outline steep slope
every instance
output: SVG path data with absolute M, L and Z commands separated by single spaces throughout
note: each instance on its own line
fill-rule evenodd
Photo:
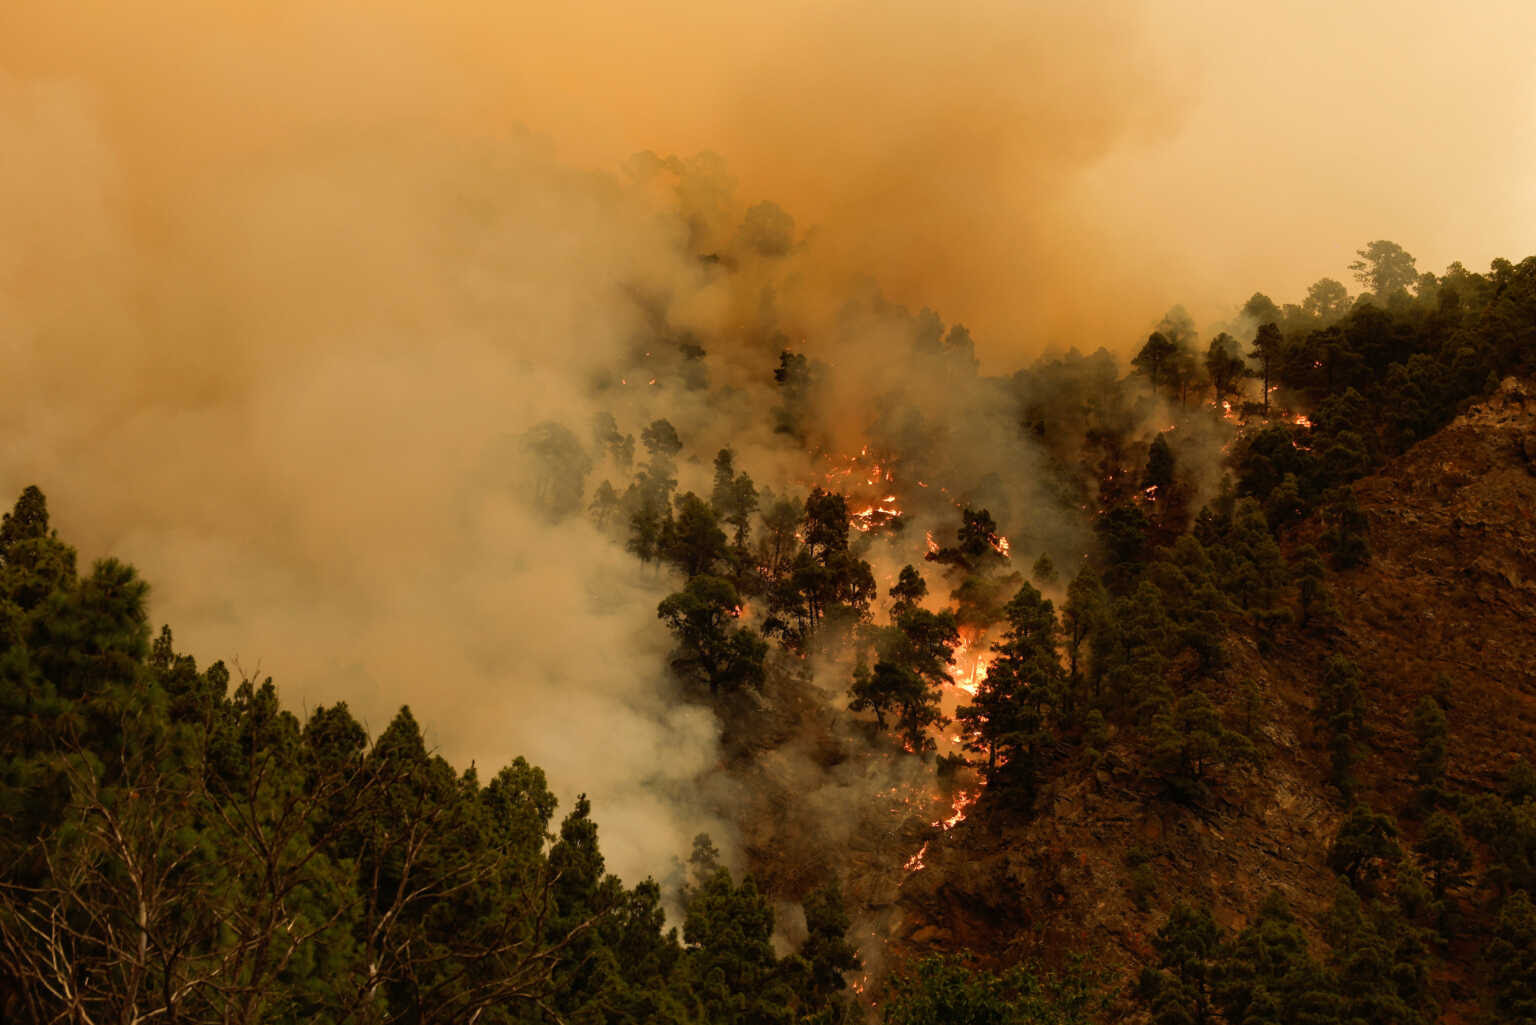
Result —
M 1328 779 L 1328 760 L 1314 711 L 1327 659 L 1340 654 L 1361 666 L 1368 736 L 1358 769 L 1360 799 L 1395 815 L 1408 807 L 1415 743 L 1409 723 L 1420 696 L 1434 692 L 1445 706 L 1450 728 L 1449 780 L 1453 787 L 1474 792 L 1493 786 L 1515 756 L 1536 757 L 1536 457 L 1536 386 L 1510 379 L 1490 398 L 1353 488 L 1368 523 L 1373 559 L 1362 568 L 1327 575 L 1338 617 L 1329 630 L 1284 630 L 1268 645 L 1234 622 L 1219 692 L 1228 721 L 1247 720 L 1259 748 L 1259 765 L 1227 773 L 1206 799 L 1191 807 L 1164 799 L 1141 771 L 1134 744 L 1117 737 L 1097 765 L 1067 764 L 1040 796 L 1033 818 L 990 806 L 986 798 L 968 820 L 930 846 L 924 870 L 907 876 L 899 896 L 902 918 L 891 947 L 898 960 L 962 945 L 1002 962 L 1028 956 L 1053 961 L 1081 952 L 1116 974 L 1128 975 L 1151 958 L 1151 938 L 1178 900 L 1206 906 L 1221 924 L 1240 928 L 1270 891 L 1279 890 L 1314 935 L 1338 885 L 1325 857 L 1346 808 Z M 1317 541 L 1322 526 L 1309 521 L 1286 541 L 1291 546 Z M 1447 970 L 1452 1003 L 1462 967 Z M 1410 841 L 1417 826 L 1409 815 L 1403 826 Z
M 1514 752 L 1529 756 L 1536 747 L 1536 480 L 1536 385 L 1509 379 L 1492 396 L 1398 459 L 1384 473 L 1360 482 L 1355 491 L 1371 520 L 1372 563 L 1357 572 L 1343 575 L 1335 584 L 1347 649 L 1377 682 L 1372 710 L 1384 759 L 1363 769 L 1385 796 L 1398 797 L 1403 775 L 1392 771 L 1411 742 L 1405 718 L 1420 695 L 1443 688 L 1451 730 L 1450 777 L 1468 786 L 1487 785 Z

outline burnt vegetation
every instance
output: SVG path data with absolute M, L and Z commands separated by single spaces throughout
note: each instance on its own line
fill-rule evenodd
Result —
M 529 500 L 553 522 L 584 516 L 666 585 L 655 613 L 673 641 L 668 667 L 682 695 L 716 710 L 732 764 L 751 763 L 809 694 L 845 729 L 834 759 L 907 759 L 933 775 L 950 862 L 1051 817 L 1057 797 L 1075 787 L 1110 789 L 1170 817 L 1209 821 L 1244 802 L 1275 764 L 1298 757 L 1336 829 L 1317 868 L 1337 876 L 1324 906 L 1292 907 L 1281 892 L 1259 897 L 1237 922 L 1160 893 L 1158 849 L 1119 852 L 1145 931 L 1134 973 L 1035 956 L 1051 941 L 938 951 L 911 942 L 891 978 L 866 975 L 853 938 L 855 873 L 834 848 L 795 887 L 774 890 L 772 856 L 757 854 L 745 874 L 725 869 L 708 837 L 653 880 L 622 882 L 605 871 L 593 809 L 583 797 L 561 819 L 542 771 L 520 759 L 497 771 L 453 767 L 430 750 L 408 708 L 373 738 L 342 704 L 294 715 L 269 680 L 196 663 L 150 627 L 147 586 L 129 566 L 106 558 L 84 573 L 51 527 L 43 493 L 28 487 L 0 527 L 0 999 L 6 1019 L 41 1022 L 853 1022 L 1072 1022 L 1136 1016 L 1161 1023 L 1430 1022 L 1453 1006 L 1469 1020 L 1536 1021 L 1536 771 L 1513 756 L 1494 773 L 1460 770 L 1447 694 L 1405 697 L 1413 753 L 1400 770 L 1377 746 L 1392 680 L 1374 678 L 1340 639 L 1359 590 L 1339 591 L 1372 564 L 1371 523 L 1355 487 L 1513 377 L 1536 371 L 1536 259 L 1425 275 L 1398 245 L 1372 242 L 1353 267 L 1362 295 L 1326 278 L 1293 306 L 1257 294 L 1204 346 L 1183 310 L 1170 311 L 1123 370 L 1108 352 L 1058 354 L 1006 377 L 980 378 L 969 332 L 877 300 L 850 304 L 849 318 L 895 325 L 914 369 L 975 397 L 988 423 L 1034 455 L 1025 473 L 1049 507 L 1021 508 L 1006 459 L 960 469 L 935 437 L 970 438 L 895 390 L 865 429 L 871 443 L 857 457 L 829 450 L 822 403 L 837 369 L 771 335 L 760 346 L 776 444 L 834 468 L 815 479 L 759 485 L 735 448 L 696 451 L 671 419 L 540 426 L 521 440 L 538 480 Z M 600 392 L 643 378 L 680 393 L 709 393 L 709 341 L 659 325 Z M 1258 664 L 1310 681 L 1299 756 L 1276 743 L 1283 707 L 1246 676 Z M 756 210 L 742 231 L 771 256 L 793 237 L 777 208 Z M 776 901 L 801 905 L 792 942 L 774 943 Z M 1082 934 L 1068 952 L 1125 969 Z

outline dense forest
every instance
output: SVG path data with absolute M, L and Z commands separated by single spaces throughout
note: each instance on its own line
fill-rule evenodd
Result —
M 1010 964 L 986 949 L 868 965 L 843 851 L 828 849 L 813 880 L 783 894 L 730 867 L 708 835 L 643 881 L 608 874 L 591 805 L 582 797 L 561 815 L 543 771 L 520 758 L 493 772 L 439 758 L 407 707 L 373 738 L 341 702 L 296 715 L 270 680 L 196 662 L 150 625 L 149 586 L 128 564 L 106 557 L 82 573 L 37 487 L 26 488 L 0 527 L 0 1003 L 8 1020 L 47 1022 L 824 1022 L 952 1023 L 1073 1022 L 1137 1016 L 1160 1023 L 1430 1022 L 1450 1003 L 1496 1021 L 1536 1022 L 1536 771 L 1524 760 L 1477 787 L 1450 770 L 1443 703 L 1427 697 L 1411 711 L 1417 746 L 1407 804 L 1375 807 L 1359 776 L 1372 751 L 1361 667 L 1337 653 L 1314 700 L 1316 757 L 1342 821 L 1328 855 L 1338 892 L 1323 922 L 1303 922 L 1276 893 L 1238 930 L 1183 902 L 1168 909 L 1138 976 L 1105 971 L 1090 944 L 1057 963 Z M 779 443 L 827 469 L 816 479 L 758 475 L 733 448 L 697 451 L 670 419 L 541 424 L 518 441 L 532 472 L 527 498 L 553 522 L 583 517 L 667 582 L 655 614 L 675 641 L 668 669 L 688 699 L 715 710 L 728 762 L 750 764 L 795 697 L 846 725 L 841 758 L 900 760 L 940 804 L 938 831 L 969 815 L 1027 822 L 1049 783 L 1128 765 L 1150 801 L 1197 808 L 1221 800 L 1232 779 L 1264 771 L 1270 748 L 1253 694 L 1225 674 L 1235 636 L 1277 653 L 1299 636 L 1327 648 L 1339 610 L 1329 581 L 1371 561 L 1368 528 L 1352 487 L 1514 376 L 1536 371 L 1536 259 L 1428 275 L 1396 244 L 1376 241 L 1358 253 L 1359 296 L 1327 278 L 1284 307 L 1257 293 L 1203 345 L 1184 311 L 1173 309 L 1122 369 L 1108 352 L 1049 356 L 1007 377 L 980 378 L 967 330 L 869 297 L 851 302 L 845 317 L 891 329 L 912 379 L 944 381 L 1032 452 L 1026 503 L 1004 460 L 959 468 L 942 438 L 970 445 L 966 424 L 936 422 L 894 388 L 856 456 L 830 448 L 826 405 L 838 368 L 778 337 L 759 371 Z M 711 393 L 709 341 L 659 322 L 594 394 L 619 393 L 638 375 L 682 393 Z M 774 210 L 753 211 L 746 244 L 773 245 Z M 924 849 L 892 851 L 893 869 L 920 870 Z

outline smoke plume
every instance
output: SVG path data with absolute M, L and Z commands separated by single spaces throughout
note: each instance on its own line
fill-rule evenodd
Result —
M 636 563 L 558 501 L 526 439 L 540 424 L 561 423 L 578 442 L 575 475 L 590 487 L 623 471 L 589 437 L 592 417 L 610 412 L 626 433 L 668 416 L 688 444 L 682 487 L 704 488 L 709 454 L 727 443 L 760 482 L 790 493 L 825 470 L 770 429 L 782 397 L 769 374 L 780 348 L 802 350 L 832 369 L 805 412 L 818 449 L 854 451 L 875 431 L 920 471 L 941 465 L 1040 550 L 1070 551 L 1080 539 L 1047 513 L 1035 454 L 1017 434 L 1000 387 L 963 364 L 915 364 L 905 355 L 929 305 L 969 325 L 984 369 L 1003 372 L 1057 342 L 1122 349 L 1178 299 L 1210 312 L 1274 278 L 1300 289 L 1370 237 L 1397 236 L 1429 265 L 1528 249 L 1536 202 L 1515 187 L 1529 180 L 1533 144 L 1489 111 L 1530 119 L 1530 10 L 1464 12 L 1428 33 L 1417 4 L 1350 13 L 1321 7 L 1259 34 L 1203 6 L 883 3 L 501 5 L 334 0 L 253 5 L 18 1 L 0 15 L 0 490 L 42 485 L 63 533 L 92 557 L 112 552 L 133 560 L 156 586 L 153 611 L 191 652 L 273 674 L 294 704 L 346 701 L 377 731 L 407 701 L 450 759 L 493 769 L 520 753 L 593 796 L 612 866 L 631 877 L 658 868 L 700 828 L 722 829 L 689 784 L 719 758 L 713 717 L 672 692 L 654 605 L 673 583 Z M 709 388 L 689 387 L 673 363 L 651 384 L 646 340 L 703 343 Z M 1414 78 L 1429 55 L 1445 73 Z

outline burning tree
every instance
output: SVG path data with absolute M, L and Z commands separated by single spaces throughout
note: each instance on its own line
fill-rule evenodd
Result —
M 983 631 L 999 619 L 1008 591 L 1022 580 L 1021 574 L 1007 571 L 1010 559 L 1010 541 L 998 532 L 997 526 L 988 509 L 962 509 L 962 522 L 956 533 L 956 544 L 947 546 L 931 543 L 925 559 L 947 567 L 952 577 L 958 580 L 950 596 L 956 601 L 957 620 L 960 627 Z
M 959 708 L 956 713 L 967 750 L 985 754 L 988 785 L 1003 784 L 1031 791 L 1038 773 L 1041 748 L 1048 735 L 1049 718 L 1065 704 L 1066 676 L 1062 669 L 1058 649 L 1059 628 L 1052 603 L 1026 582 L 1004 609 L 1008 629 L 994 650 L 995 656 L 971 704 Z
M 872 671 L 863 666 L 855 673 L 850 708 L 855 711 L 873 711 L 881 728 L 886 728 L 886 714 L 894 714 L 893 724 L 907 749 L 920 753 L 932 750 L 936 746 L 928 730 L 946 721 L 939 707 L 943 685 L 953 681 L 949 671 L 960 639 L 953 611 L 937 612 L 907 605 L 893 611 L 893 625 L 876 633 L 877 661 Z
M 845 497 L 815 487 L 805 501 L 801 527 L 805 542 L 794 554 L 787 565 L 769 585 L 768 600 L 770 614 L 763 630 L 779 635 L 787 647 L 803 651 L 826 621 L 846 629 L 867 616 L 868 606 L 877 594 L 873 573 L 868 563 L 849 550 L 849 514 Z

